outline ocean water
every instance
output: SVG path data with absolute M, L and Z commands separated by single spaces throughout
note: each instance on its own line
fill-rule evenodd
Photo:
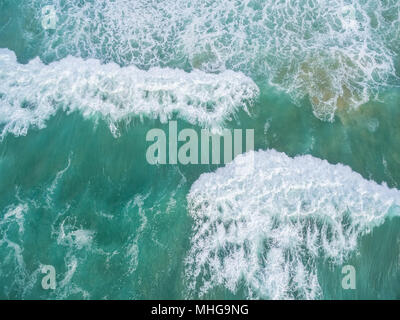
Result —
M 260 0 L 244 1 L 222 0 L 0 0 L 0 299 L 400 299 L 400 2 L 396 0 Z M 243 153 L 227 164 L 150 164 L 145 157 L 150 144 L 145 137 L 154 127 L 168 133 L 170 121 L 177 121 L 178 129 L 209 130 L 220 135 L 223 129 L 254 129 L 254 151 Z M 46 289 L 42 284 L 44 266 L 54 266 L 56 289 Z M 354 267 L 356 288 L 345 289 L 342 285 L 344 265 Z

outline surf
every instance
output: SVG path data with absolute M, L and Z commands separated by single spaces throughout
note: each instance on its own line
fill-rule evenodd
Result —
M 39 55 L 47 62 L 60 60 L 70 55 L 85 58 L 94 58 L 106 62 L 112 61 L 122 66 L 134 65 L 145 70 L 155 67 L 176 67 L 188 71 L 197 69 L 210 73 L 218 73 L 230 70 L 243 73 L 257 81 L 258 85 L 269 84 L 288 94 L 299 106 L 305 98 L 312 105 L 315 116 L 322 120 L 333 121 L 336 113 L 355 109 L 369 101 L 378 99 L 379 94 L 387 88 L 399 86 L 398 59 L 400 52 L 400 20 L 399 16 L 400 4 L 395 1 L 327 0 L 273 1 L 246 0 L 242 2 L 222 0 L 210 2 L 200 0 L 184 1 L 163 0 L 150 5 L 147 1 L 134 1 L 122 0 L 102 2 L 92 1 L 71 1 L 66 4 L 59 0 L 53 3 L 59 20 L 55 32 L 42 32 L 39 38 L 23 39 L 34 46 L 40 43 Z M 41 1 L 32 0 L 24 5 L 34 9 L 34 20 L 42 21 Z
M 247 298 L 278 299 L 314 299 L 323 298 L 317 264 L 322 260 L 334 265 L 342 264 L 357 250 L 360 239 L 387 219 L 400 216 L 400 191 L 365 179 L 359 174 L 341 164 L 334 165 L 309 155 L 291 158 L 285 154 L 272 150 L 252 152 L 234 158 L 233 162 L 211 173 L 204 173 L 192 186 L 188 196 L 188 211 L 194 222 L 190 249 L 185 263 L 189 297 L 203 296 L 210 291 L 222 286 L 235 294 L 241 287 L 247 294 Z
M 24 65 L 17 62 L 15 54 L 7 49 L 0 49 L 0 113 L 1 139 L 9 132 L 17 136 L 26 135 L 30 127 L 41 129 L 45 128 L 47 120 L 59 110 L 69 113 L 77 111 L 85 118 L 101 118 L 107 121 L 113 134 L 118 135 L 116 123 L 123 120 L 150 118 L 165 122 L 176 115 L 190 123 L 210 128 L 221 128 L 226 120 L 232 117 L 238 109 L 247 110 L 258 96 L 259 89 L 253 81 L 240 72 L 226 71 L 219 74 L 210 74 L 197 70 L 188 73 L 182 70 L 167 68 L 154 68 L 147 71 L 141 70 L 133 66 L 121 67 L 114 63 L 102 64 L 97 60 L 68 57 L 60 61 L 45 65 L 37 58 Z

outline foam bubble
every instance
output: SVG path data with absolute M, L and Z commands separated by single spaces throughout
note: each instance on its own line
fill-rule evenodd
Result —
M 295 298 L 312 299 L 322 297 L 316 264 L 320 260 L 335 264 L 343 263 L 357 248 L 357 243 L 361 236 L 382 223 L 389 216 L 400 215 L 400 191 L 365 179 L 342 164 L 333 165 L 308 155 L 292 158 L 273 150 L 246 153 L 237 157 L 233 162 L 213 173 L 203 174 L 192 186 L 188 198 L 188 209 L 194 221 L 194 226 L 191 247 L 186 262 L 186 272 L 190 295 L 200 292 L 200 296 L 218 286 L 224 286 L 235 293 L 242 283 L 252 298 L 289 299 Z M 242 169 L 243 164 L 254 155 L 254 170 Z
M 69 57 L 46 66 L 37 58 L 26 65 L 18 64 L 13 53 L 3 49 L 0 53 L 0 124 L 2 128 L 1 138 L 8 132 L 17 135 L 25 135 L 31 126 L 39 128 L 45 127 L 46 120 L 60 109 L 70 112 L 78 110 L 86 117 L 101 116 L 109 122 L 111 130 L 115 130 L 115 122 L 132 117 L 144 116 L 165 121 L 175 114 L 192 123 L 214 128 L 218 127 L 240 107 L 246 108 L 246 104 L 257 96 L 258 88 L 251 79 L 240 73 L 229 71 L 218 74 L 207 74 L 198 70 L 188 73 L 181 70 L 154 68 L 146 72 L 132 66 L 122 68 L 113 63 L 104 65 L 97 60 L 85 60 Z
M 57 1 L 53 2 L 59 18 L 55 33 L 44 33 L 40 54 L 48 59 L 60 59 L 69 54 L 100 59 L 104 61 L 114 61 L 122 65 L 134 64 L 143 68 L 158 66 L 173 66 L 197 68 L 205 71 L 220 72 L 226 70 L 241 71 L 250 76 L 270 83 L 289 93 L 296 102 L 307 96 L 313 106 L 315 115 L 321 119 L 332 120 L 336 109 L 356 107 L 374 97 L 382 86 L 398 83 L 393 60 L 400 52 L 400 3 L 395 0 L 386 1 L 364 0 L 306 0 L 296 1 L 250 0 L 243 1 L 227 0 L 206 1 L 200 0 L 167 0 L 152 2 L 145 0 L 85 1 Z M 41 21 L 41 1 L 33 0 L 28 6 L 37 8 L 37 20 Z
M 92 245 L 95 232 L 91 230 L 81 229 L 75 228 L 77 227 L 72 227 L 68 225 L 64 226 L 65 220 L 61 224 L 57 239 L 57 243 L 77 248 L 79 250 L 85 248 L 91 249 Z

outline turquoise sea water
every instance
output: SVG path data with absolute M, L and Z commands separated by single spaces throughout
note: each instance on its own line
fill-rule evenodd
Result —
M 0 185 L 0 299 L 249 299 L 400 299 L 400 58 L 400 3 L 396 0 L 207 1 L 57 0 L 0 0 Z M 168 132 L 168 120 L 177 120 L 178 129 L 254 129 L 256 153 L 249 153 L 226 165 L 150 165 L 146 160 L 146 133 L 156 127 Z M 53 265 L 56 271 L 56 290 L 42 288 L 42 266 Z M 353 265 L 356 271 L 356 290 L 342 288 L 342 266 Z M 47 28 L 50 17 L 56 16 L 55 28 Z M 254 171 L 245 171 L 254 155 Z

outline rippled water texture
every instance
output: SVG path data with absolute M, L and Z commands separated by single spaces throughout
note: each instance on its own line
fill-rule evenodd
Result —
M 184 299 L 188 298 L 225 299 L 400 299 L 400 169 L 400 3 L 396 0 L 256 0 L 250 1 L 154 0 L 0 0 L 0 299 Z M 146 160 L 146 134 L 155 127 L 169 132 L 168 120 L 177 120 L 178 129 L 209 129 L 218 134 L 223 129 L 253 129 L 255 152 L 243 154 L 227 165 L 150 165 Z M 42 288 L 43 266 L 55 266 L 57 287 L 52 291 Z M 355 266 L 357 289 L 344 291 L 342 268 L 347 265 Z M 46 28 L 51 11 L 56 17 L 54 28 Z

